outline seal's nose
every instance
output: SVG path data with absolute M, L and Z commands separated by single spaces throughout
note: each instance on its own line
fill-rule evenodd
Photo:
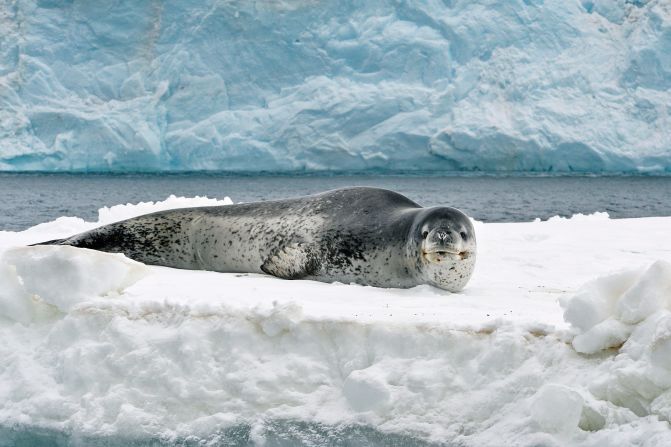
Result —
M 460 236 L 455 232 L 448 228 L 439 228 L 433 230 L 429 235 L 427 239 L 428 244 L 438 247 L 448 247 L 452 246 L 460 241 Z

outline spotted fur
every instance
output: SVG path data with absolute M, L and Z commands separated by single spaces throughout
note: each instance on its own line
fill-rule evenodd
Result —
M 63 240 L 51 241 L 45 244 L 63 244 L 109 252 L 120 253 L 143 263 L 179 268 L 231 272 L 265 273 L 288 279 L 310 279 L 327 282 L 353 282 L 372 286 L 405 288 L 427 283 L 449 290 L 457 291 L 464 287 L 471 275 L 475 262 L 475 235 L 470 220 L 458 210 L 446 207 L 424 208 L 398 193 L 376 188 L 354 187 L 299 198 L 234 205 L 180 209 L 157 212 L 110 224 Z M 429 262 L 422 252 L 429 245 L 440 248 L 440 244 L 451 247 L 464 247 L 465 258 L 445 256 L 444 262 Z M 431 243 L 426 242 L 427 235 L 435 228 L 442 229 Z M 462 239 L 457 233 L 469 236 Z

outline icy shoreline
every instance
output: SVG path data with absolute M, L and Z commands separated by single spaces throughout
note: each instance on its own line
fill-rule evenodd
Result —
M 606 214 L 515 224 L 475 224 L 480 250 L 474 279 L 462 294 L 450 294 L 430 287 L 396 290 L 303 281 L 284 281 L 264 276 L 196 272 L 144 266 L 120 256 L 63 247 L 20 247 L 29 243 L 68 235 L 100 224 L 163 208 L 231 202 L 172 198 L 160 203 L 102 209 L 99 224 L 66 217 L 18 233 L 0 232 L 0 359 L 0 427 L 54 431 L 82 438 L 185 439 L 206 440 L 233 427 L 248 427 L 250 443 L 272 445 L 276 421 L 301 421 L 313 427 L 295 435 L 306 443 L 316 427 L 361 427 L 418 441 L 464 445 L 534 445 L 662 445 L 671 441 L 671 386 L 668 357 L 670 334 L 671 248 L 665 243 L 671 218 L 609 220 Z

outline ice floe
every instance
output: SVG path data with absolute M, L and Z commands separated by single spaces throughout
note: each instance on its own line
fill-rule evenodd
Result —
M 370 430 L 406 440 L 469 445 L 517 445 L 664 445 L 671 442 L 671 309 L 671 248 L 666 239 L 671 218 L 609 219 L 606 214 L 521 223 L 475 224 L 480 248 L 476 272 L 463 293 L 451 294 L 425 285 L 407 290 L 282 280 L 263 275 L 225 274 L 144 266 L 119 255 L 71 248 L 28 244 L 81 231 L 103 223 L 177 204 L 186 206 L 216 203 L 211 201 L 169 198 L 168 203 L 108 208 L 95 223 L 65 217 L 18 233 L 0 231 L 0 430 L 47 430 L 87 438 L 159 439 L 168 442 L 189 440 L 213 441 L 241 429 L 255 445 L 290 434 L 306 442 L 324 431 L 342 437 L 345 430 Z

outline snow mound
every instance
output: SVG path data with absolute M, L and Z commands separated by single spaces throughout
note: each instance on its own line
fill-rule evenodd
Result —
M 74 2 L 0 2 L 0 105 L 0 170 L 186 171 L 190 170 L 273 171 L 394 169 L 398 170 L 571 171 L 669 172 L 671 128 L 671 9 L 666 1 L 585 0 L 509 1 L 469 0 L 430 2 L 416 0 L 343 3 L 339 1 L 266 1 L 246 2 L 206 0 L 158 3 L 123 0 L 105 6 Z
M 543 429 L 550 432 L 569 432 L 574 431 L 578 427 L 583 410 L 584 401 L 579 393 L 569 387 L 553 384 L 549 384 L 544 386 L 534 395 L 531 407 L 531 411 L 532 419 Z
M 98 210 L 98 225 L 103 225 L 150 213 L 171 209 L 212 206 L 230 205 L 234 202 L 227 196 L 222 200 L 197 196 L 192 198 L 178 197 L 174 195 L 170 195 L 166 200 L 158 202 L 141 202 L 134 204 L 117 205 L 110 207 L 104 207 Z
M 664 261 L 657 261 L 645 270 L 629 271 L 598 279 L 588 284 L 573 298 L 561 300 L 565 310 L 564 317 L 578 332 L 573 341 L 573 346 L 578 352 L 590 354 L 606 349 L 620 346 L 628 339 L 635 327 L 654 314 L 671 310 L 671 263 Z
M 572 343 L 576 351 L 587 354 L 595 354 L 608 348 L 618 348 L 613 359 L 599 366 L 600 377 L 590 384 L 590 390 L 597 397 L 630 409 L 639 416 L 655 415 L 663 420 L 671 421 L 671 262 L 657 261 L 646 269 L 629 271 L 598 279 L 589 284 L 574 298 L 562 301 L 566 320 L 573 326 L 577 333 Z
M 110 254 L 64 246 L 38 246 L 18 248 L 6 251 L 0 258 L 0 316 L 21 322 L 27 323 L 53 312 L 66 313 L 79 303 L 96 297 L 115 296 L 148 274 L 148 268 L 142 264 L 128 259 L 124 255 Z

